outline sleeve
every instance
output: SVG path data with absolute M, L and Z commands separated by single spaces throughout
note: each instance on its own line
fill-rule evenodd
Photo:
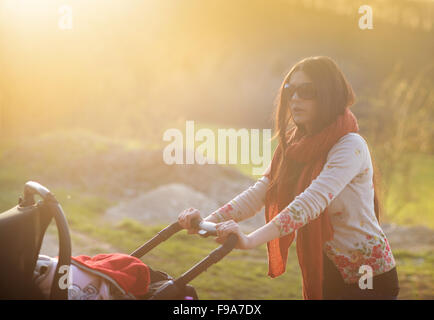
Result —
M 340 139 L 332 148 L 329 152 L 326 163 L 320 173 L 302 193 L 295 197 L 290 204 L 271 220 L 280 230 L 280 235 L 283 236 L 291 233 L 318 217 L 330 203 L 360 171 L 367 155 L 367 146 L 361 136 L 357 135 L 347 135 Z
M 266 176 L 262 176 L 255 184 L 215 211 L 211 214 L 217 218 L 218 222 L 221 222 L 232 219 L 237 222 L 247 219 L 255 215 L 264 206 L 265 196 L 269 182 L 269 180 Z

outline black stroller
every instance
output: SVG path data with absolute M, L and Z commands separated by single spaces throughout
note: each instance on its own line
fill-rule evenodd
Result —
M 53 217 L 58 230 L 59 246 L 58 261 L 51 287 L 50 298 L 68 300 L 68 288 L 63 288 L 59 285 L 62 274 L 59 270 L 62 266 L 71 266 L 71 242 L 68 224 L 60 204 L 56 200 L 54 196 L 48 189 L 36 182 L 29 181 L 25 184 L 23 196 L 19 198 L 18 205 L 0 215 L 0 299 L 41 299 L 42 295 L 33 280 L 33 275 L 41 246 L 46 230 Z M 146 298 L 150 300 L 179 300 L 187 296 L 198 299 L 195 289 L 188 283 L 212 265 L 216 263 L 232 251 L 238 240 L 236 235 L 231 234 L 225 243 L 214 250 L 206 257 L 178 278 L 175 279 L 161 271 L 151 270 L 151 282 L 152 288 Z M 133 252 L 130 256 L 140 258 L 161 243 L 182 229 L 176 221 L 168 226 L 147 242 Z M 215 234 L 215 225 L 207 222 L 196 222 L 200 235 L 204 237 Z M 35 203 L 34 195 L 39 195 L 42 199 Z

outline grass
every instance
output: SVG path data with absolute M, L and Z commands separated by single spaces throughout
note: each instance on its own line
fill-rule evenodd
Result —
M 419 154 L 411 156 L 415 158 L 415 164 L 412 169 L 411 173 L 411 186 L 404 186 L 407 194 L 407 200 L 404 206 L 392 216 L 387 217 L 392 221 L 398 224 L 413 225 L 424 225 L 434 229 L 434 203 L 432 196 L 434 189 L 434 155 Z M 403 187 L 401 181 L 402 177 L 398 175 L 395 178 L 397 183 L 391 183 L 391 195 L 386 203 L 386 207 L 394 204 L 398 195 L 402 195 L 402 191 L 398 189 Z
M 394 250 L 394 256 L 397 262 L 397 268 L 400 281 L 400 299 L 434 299 L 434 251 L 428 251 L 416 252 L 404 250 Z

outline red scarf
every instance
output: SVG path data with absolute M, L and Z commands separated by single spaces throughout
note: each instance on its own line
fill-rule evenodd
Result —
M 326 161 L 329 150 L 335 145 L 340 138 L 350 132 L 359 132 L 357 120 L 347 106 L 344 113 L 331 124 L 318 133 L 311 136 L 303 136 L 296 126 L 289 131 L 288 147 L 285 152 L 286 158 L 303 164 L 297 183 L 285 187 L 277 186 L 277 192 L 267 192 L 265 203 L 265 218 L 267 223 L 288 205 L 298 195 L 303 192 L 320 173 Z M 297 231 L 297 253 L 302 273 L 303 283 L 303 299 L 322 299 L 323 263 L 323 243 L 333 239 L 333 228 L 326 208 L 317 219 L 311 221 Z M 288 249 L 295 237 L 295 232 L 273 240 L 267 243 L 269 268 L 268 275 L 273 278 L 282 274 L 285 270 L 288 253 Z M 275 174 L 282 155 L 280 143 L 274 153 L 268 178 L 271 180 Z M 289 173 L 292 167 L 290 162 Z

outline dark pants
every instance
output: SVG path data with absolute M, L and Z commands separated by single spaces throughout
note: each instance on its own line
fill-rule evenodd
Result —
M 345 283 L 340 273 L 332 261 L 324 254 L 324 264 L 323 268 L 324 272 L 323 291 L 323 299 L 328 300 L 396 300 L 399 292 L 399 283 L 396 268 L 380 275 L 374 276 L 372 280 L 372 289 L 360 289 L 358 282 L 351 284 Z

